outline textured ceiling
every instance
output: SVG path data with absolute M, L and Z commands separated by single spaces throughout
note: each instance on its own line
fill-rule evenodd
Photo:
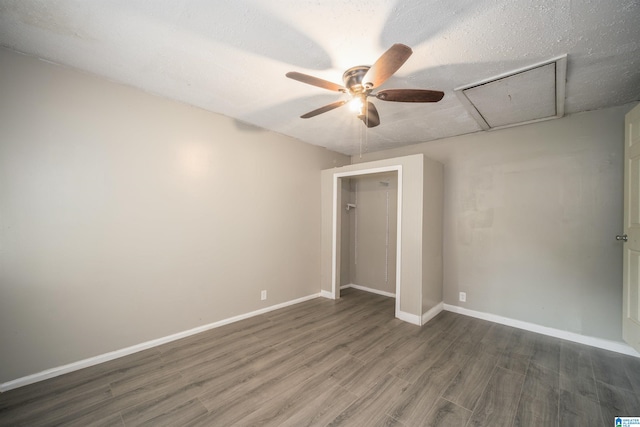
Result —
M 247 123 L 347 154 L 379 150 L 481 130 L 454 95 L 453 89 L 567 53 L 566 114 L 618 105 L 640 99 L 640 2 L 636 0 L 447 0 L 332 0 L 242 0 L 222 1 L 128 0 L 60 1 L 0 0 L 0 45 L 84 70 L 169 98 L 179 100 L 236 119 L 238 127 L 247 131 L 258 131 Z M 368 130 L 345 106 L 305 121 L 300 115 L 346 96 L 285 78 L 286 71 L 298 71 L 341 84 L 342 71 L 354 65 L 370 65 L 395 42 L 412 46 L 414 53 L 399 71 L 380 88 L 443 89 L 445 98 L 437 104 L 409 104 L 374 100 L 383 124 Z

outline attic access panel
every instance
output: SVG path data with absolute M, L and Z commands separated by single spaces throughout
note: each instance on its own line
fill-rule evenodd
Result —
M 503 128 L 562 117 L 564 112 L 565 86 L 567 55 L 553 59 L 469 85 L 456 88 L 455 92 L 459 99 L 483 129 L 488 130 Z

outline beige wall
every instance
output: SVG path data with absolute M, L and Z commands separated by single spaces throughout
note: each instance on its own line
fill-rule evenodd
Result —
M 347 157 L 279 135 L 237 124 L 231 119 L 0 49 L 0 308 L 0 383 L 286 301 L 317 293 L 320 288 L 320 170 L 349 163 Z M 268 301 L 260 301 L 260 290 L 268 290 Z
M 414 145 L 409 147 L 352 157 L 354 163 L 420 153 L 443 163 L 445 171 L 444 264 L 444 303 L 585 335 L 621 341 L 622 247 L 613 237 L 622 231 L 622 182 L 624 115 L 633 105 L 619 107 L 573 115 L 560 119 L 491 132 L 485 132 Z M 458 291 L 467 292 L 467 303 L 458 302 Z
M 440 305 L 443 301 L 443 238 L 444 170 L 443 164 L 434 160 L 425 157 L 424 175 L 423 219 L 423 265 L 422 314 L 426 313 Z

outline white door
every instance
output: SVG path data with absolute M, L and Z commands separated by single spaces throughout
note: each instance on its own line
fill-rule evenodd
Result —
M 625 240 L 624 247 L 623 272 L 623 339 L 639 352 L 640 350 L 640 104 L 625 116 L 625 155 L 624 178 L 624 235 L 616 237 L 620 240 Z

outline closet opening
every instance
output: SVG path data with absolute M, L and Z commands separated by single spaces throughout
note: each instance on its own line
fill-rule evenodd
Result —
M 346 173 L 334 177 L 334 255 L 333 294 L 339 299 L 341 289 L 352 287 L 361 290 L 395 298 L 396 316 L 399 310 L 400 294 L 400 258 L 402 174 L 400 165 L 392 167 Z

